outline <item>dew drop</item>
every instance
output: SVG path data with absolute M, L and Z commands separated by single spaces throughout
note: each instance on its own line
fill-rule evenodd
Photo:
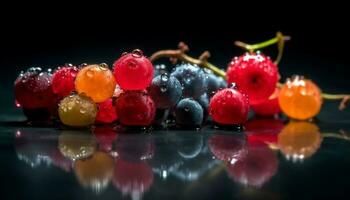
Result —
M 187 112 L 191 110 L 187 107 L 186 107 L 183 109 Z
M 92 78 L 94 75 L 94 71 L 90 69 L 86 72 L 86 75 L 90 78 Z
M 167 88 L 166 87 L 162 87 L 160 88 L 161 92 L 166 92 L 167 90 Z
M 128 54 L 128 52 L 124 52 L 120 55 L 123 56 L 124 56 Z
M 143 56 L 143 52 L 139 49 L 136 49 L 132 51 L 132 56 L 136 58 L 141 58 Z
M 15 101 L 15 105 L 18 109 L 19 107 L 20 109 L 21 105 L 16 99 Z

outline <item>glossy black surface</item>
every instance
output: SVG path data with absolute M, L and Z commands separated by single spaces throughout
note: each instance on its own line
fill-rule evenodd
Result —
M 326 103 L 317 123 L 305 122 L 289 122 L 271 119 L 252 119 L 245 125 L 245 131 L 240 131 L 215 129 L 209 125 L 199 130 L 126 130 L 120 127 L 97 127 L 92 130 L 70 130 L 55 126 L 35 126 L 20 122 L 20 118 L 14 121 L 2 121 L 0 132 L 0 147 L 2 191 L 6 191 L 2 199 L 48 199 L 52 198 L 65 199 L 320 199 L 346 199 L 349 189 L 350 169 L 350 143 L 347 139 L 349 130 L 349 112 L 337 112 L 335 103 Z

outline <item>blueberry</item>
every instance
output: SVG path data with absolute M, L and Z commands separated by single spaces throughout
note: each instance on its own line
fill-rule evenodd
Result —
M 203 112 L 203 122 L 206 121 L 206 120 L 208 116 L 209 101 L 209 97 L 208 97 L 207 93 L 203 93 L 198 99 L 196 99 L 198 103 L 202 106 Z
M 168 119 L 169 113 L 169 109 L 156 109 L 156 113 L 154 121 L 155 126 L 156 125 L 162 125 L 165 120 L 166 122 L 167 117 Z
M 227 84 L 225 80 L 221 77 L 216 76 L 216 75 L 211 72 L 209 72 L 208 74 L 207 72 L 208 82 L 207 89 L 207 93 L 210 97 L 212 96 L 219 90 L 227 87 Z
M 198 126 L 202 124 L 203 118 L 203 109 L 201 105 L 196 101 L 190 98 L 185 98 L 180 101 L 177 105 L 175 109 L 175 116 L 176 124 L 180 125 L 181 126 Z
M 176 67 L 171 74 L 171 75 L 176 77 L 179 81 L 181 84 L 183 88 L 183 96 L 186 97 L 190 97 L 197 98 L 206 91 L 207 85 L 207 80 L 206 75 L 202 69 L 197 66 L 191 64 L 183 63 L 181 64 L 176 66 Z
M 149 93 L 149 94 L 154 101 L 156 105 L 157 108 L 166 109 L 166 108 L 170 108 L 176 104 L 180 99 L 182 95 L 182 90 L 180 82 L 174 77 L 172 76 L 168 76 L 167 74 L 163 74 L 158 76 L 153 79 L 151 84 L 148 89 Z

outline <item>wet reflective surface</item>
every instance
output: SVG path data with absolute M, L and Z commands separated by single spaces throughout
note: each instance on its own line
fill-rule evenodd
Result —
M 245 126 L 245 131 L 223 130 L 208 126 L 198 130 L 127 130 L 109 126 L 99 126 L 91 130 L 69 130 L 58 127 L 32 127 L 19 122 L 2 122 L 0 132 L 2 191 L 6 191 L 3 199 L 49 199 L 53 197 L 60 199 L 309 199 L 313 198 L 344 199 L 348 196 L 350 175 L 350 127 L 347 121 L 332 122 L 320 121 L 316 123 L 287 121 L 278 119 L 252 119 Z

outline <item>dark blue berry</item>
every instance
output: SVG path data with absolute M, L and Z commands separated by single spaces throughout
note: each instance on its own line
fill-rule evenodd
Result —
M 197 66 L 190 64 L 184 63 L 179 65 L 175 68 L 171 74 L 173 76 L 174 76 L 178 79 L 181 84 L 183 88 L 183 96 L 186 97 L 190 97 L 197 98 L 206 91 L 207 87 L 207 80 L 206 75 L 203 70 Z
M 203 112 L 203 122 L 206 121 L 207 118 L 209 113 L 208 114 L 209 102 L 209 98 L 207 94 L 208 93 L 206 93 L 202 94 L 198 99 L 196 99 L 198 103 L 202 106 Z
M 173 107 L 180 99 L 182 95 L 182 90 L 180 82 L 174 77 L 172 76 L 168 76 L 167 74 L 163 74 L 158 76 L 153 79 L 151 84 L 148 89 L 149 93 L 149 94 L 154 101 L 156 105 L 157 109 L 158 108 L 164 109 Z
M 227 87 L 227 84 L 225 80 L 221 77 L 216 76 L 216 75 L 211 72 L 210 71 L 207 75 L 208 82 L 207 89 L 207 93 L 210 97 L 212 96 L 219 90 Z
M 202 124 L 203 118 L 203 109 L 201 105 L 196 101 L 190 98 L 185 98 L 180 101 L 177 105 L 175 109 L 175 116 L 176 124 L 182 126 L 198 126 Z
M 156 125 L 162 125 L 167 119 L 169 115 L 169 109 L 156 109 L 156 113 L 154 121 L 155 126 Z

